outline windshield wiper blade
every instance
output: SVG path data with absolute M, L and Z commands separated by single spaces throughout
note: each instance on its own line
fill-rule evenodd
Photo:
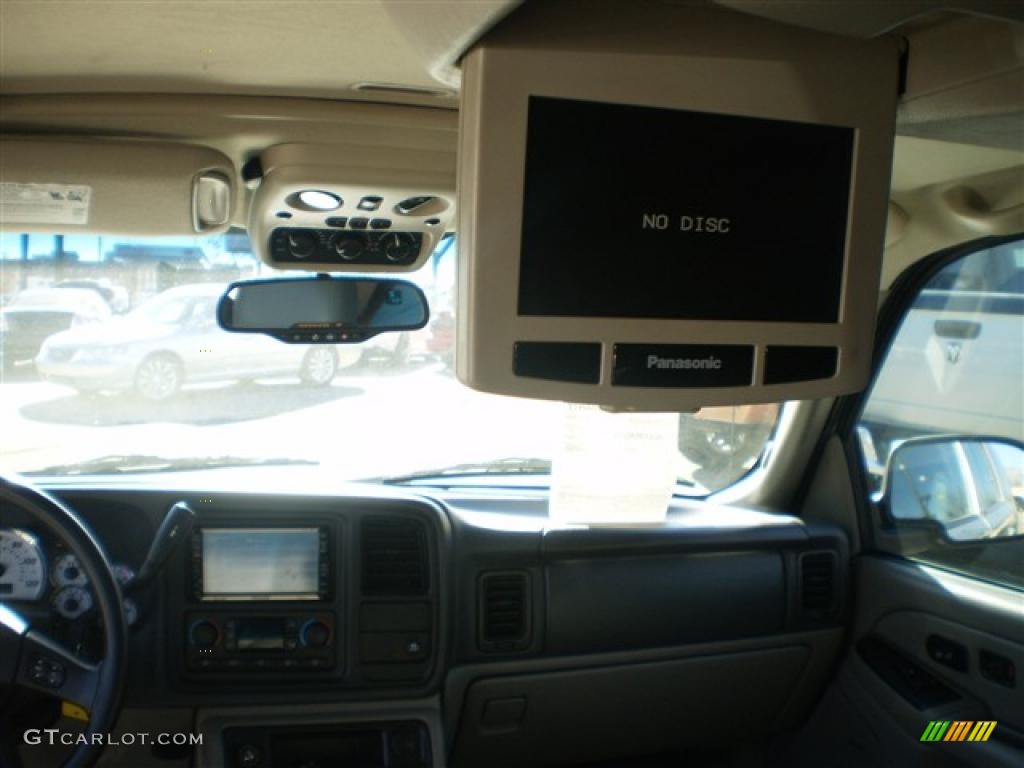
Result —
M 207 457 L 172 458 L 149 455 L 118 455 L 114 454 L 78 463 L 60 464 L 29 472 L 22 473 L 28 475 L 81 475 L 185 471 L 231 467 L 303 465 L 317 466 L 319 462 L 311 460 L 286 458 L 260 458 L 231 456 Z
M 439 480 L 479 476 L 519 474 L 523 475 L 550 474 L 551 468 L 551 460 L 536 458 L 510 457 L 487 462 L 476 462 L 459 464 L 441 468 L 422 470 L 402 475 L 375 478 L 365 481 L 400 485 L 425 480 Z

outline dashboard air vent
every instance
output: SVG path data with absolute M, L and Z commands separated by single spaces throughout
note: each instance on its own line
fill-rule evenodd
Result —
M 426 533 L 422 523 L 409 518 L 376 516 L 363 519 L 361 532 L 362 594 L 370 596 L 409 596 L 426 594 L 429 585 L 427 543 Z
M 832 617 L 837 607 L 836 580 L 837 560 L 835 553 L 828 551 L 806 552 L 800 556 L 800 592 L 801 610 L 806 619 L 823 620 Z
M 493 572 L 482 575 L 480 583 L 480 649 L 486 652 L 512 652 L 525 649 L 529 643 L 529 578 L 527 572 Z

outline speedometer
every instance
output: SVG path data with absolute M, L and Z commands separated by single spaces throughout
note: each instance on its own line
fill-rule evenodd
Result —
M 46 564 L 37 538 L 28 532 L 16 529 L 0 530 L 0 599 L 21 600 L 37 600 L 41 598 L 46 586 Z

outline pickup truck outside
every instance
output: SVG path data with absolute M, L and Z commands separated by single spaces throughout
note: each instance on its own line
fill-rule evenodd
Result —
M 895 443 L 911 437 L 930 434 L 988 435 L 1024 441 L 1024 404 L 1020 397 L 1019 381 L 1024 377 L 1024 245 L 1016 242 L 978 253 L 957 262 L 936 275 L 911 308 L 894 341 L 861 418 L 861 441 L 870 464 L 873 458 L 883 467 Z

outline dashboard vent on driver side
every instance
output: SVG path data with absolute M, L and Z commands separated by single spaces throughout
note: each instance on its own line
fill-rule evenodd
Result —
M 479 600 L 480 622 L 480 649 L 486 652 L 511 652 L 523 650 L 529 645 L 529 578 L 527 572 L 492 572 L 481 575 Z
M 370 596 L 408 596 L 425 594 L 429 588 L 427 542 L 425 529 L 419 521 L 402 517 L 375 516 L 363 519 L 361 530 L 362 594 Z
M 837 563 L 836 554 L 829 551 L 816 551 L 801 554 L 799 562 L 800 578 L 800 604 L 803 615 L 807 618 L 815 620 L 823 620 L 832 617 L 837 607 L 836 579 Z

